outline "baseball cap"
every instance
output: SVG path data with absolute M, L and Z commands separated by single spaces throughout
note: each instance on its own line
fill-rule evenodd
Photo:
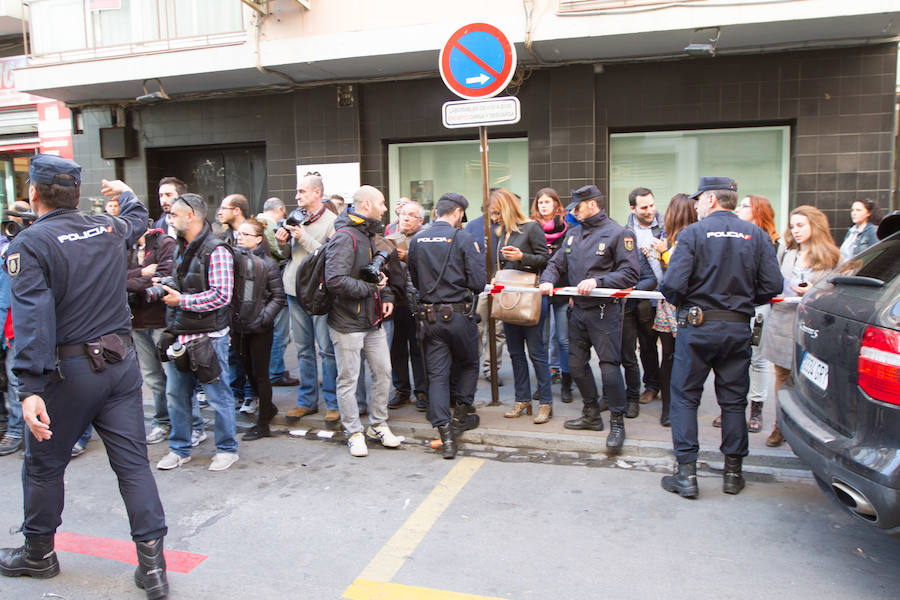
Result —
M 451 193 L 446 193 L 440 197 L 439 201 L 449 201 L 455 203 L 463 209 L 463 216 L 462 221 L 467 223 L 467 217 L 465 212 L 468 208 L 468 202 L 466 198 L 461 194 L 455 193 L 449 192 Z
M 37 154 L 30 160 L 29 178 L 30 182 L 49 185 L 54 184 L 71 187 L 78 187 L 81 183 L 81 167 L 72 160 L 49 154 Z
M 698 188 L 698 191 L 690 196 L 691 199 L 695 199 L 701 195 L 704 191 L 721 190 L 729 190 L 737 192 L 737 184 L 732 178 L 712 176 L 710 177 L 700 177 Z
M 566 210 L 570 211 L 574 210 L 577 205 L 583 201 L 589 200 L 595 198 L 602 201 L 603 195 L 595 185 L 586 185 L 576 190 L 572 190 L 571 195 L 571 202 L 567 205 Z

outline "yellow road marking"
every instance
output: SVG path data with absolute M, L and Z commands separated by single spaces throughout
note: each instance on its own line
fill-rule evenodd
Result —
M 437 485 L 429 495 L 371 561 L 359 576 L 358 580 L 365 580 L 371 582 L 390 582 L 449 505 L 483 463 L 484 459 L 462 458 Z M 453 596 L 453 598 L 463 598 L 469 596 Z
M 373 581 L 358 579 L 348 589 L 342 597 L 348 600 L 476 600 L 507 600 L 500 598 L 474 595 L 462 593 L 429 589 L 420 587 L 407 586 L 393 583 Z

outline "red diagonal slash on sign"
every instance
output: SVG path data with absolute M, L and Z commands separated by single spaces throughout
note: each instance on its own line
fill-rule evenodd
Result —
M 499 79 L 500 75 L 498 72 L 476 55 L 460 43 L 458 42 L 453 46 L 460 51 L 479 66 L 486 71 L 495 79 Z
M 137 565 L 136 549 L 133 542 L 109 538 L 95 537 L 65 532 L 57 532 L 54 539 L 55 550 L 78 553 L 113 560 L 130 564 Z M 188 573 L 209 557 L 205 555 L 174 550 L 164 550 L 167 570 L 182 573 Z

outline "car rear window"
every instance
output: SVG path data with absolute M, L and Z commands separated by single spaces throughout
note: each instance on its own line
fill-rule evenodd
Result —
M 900 237 L 894 235 L 869 249 L 857 256 L 850 259 L 841 265 L 835 270 L 835 274 L 875 278 L 879 279 L 888 284 L 900 274 Z

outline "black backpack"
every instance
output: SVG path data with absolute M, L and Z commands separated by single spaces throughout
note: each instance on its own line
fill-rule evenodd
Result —
M 333 295 L 328 292 L 325 281 L 326 242 L 302 260 L 296 273 L 295 286 L 296 297 L 304 311 L 311 315 L 324 315 L 329 312 L 333 304 Z M 356 236 L 346 229 L 338 229 L 334 235 L 341 231 L 347 232 L 353 239 L 353 249 L 356 250 Z
M 265 305 L 265 299 L 267 283 L 266 268 L 264 260 L 243 247 L 238 246 L 232 248 L 234 264 L 234 284 L 231 304 L 232 312 L 232 323 L 237 330 L 245 330 L 252 326 L 258 319 Z

